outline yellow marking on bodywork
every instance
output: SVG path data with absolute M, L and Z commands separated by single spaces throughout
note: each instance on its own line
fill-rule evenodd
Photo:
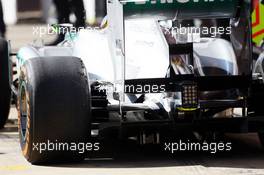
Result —
M 178 107 L 177 109 L 180 111 L 189 112 L 190 111 L 194 111 L 198 109 L 196 108 L 188 108 Z

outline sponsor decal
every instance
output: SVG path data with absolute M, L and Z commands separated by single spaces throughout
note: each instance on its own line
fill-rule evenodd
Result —
M 260 46 L 263 40 L 264 36 L 264 3 L 258 2 L 260 3 L 255 3 L 254 8 L 255 6 L 255 8 L 252 15 L 252 34 L 253 40 L 256 44 Z

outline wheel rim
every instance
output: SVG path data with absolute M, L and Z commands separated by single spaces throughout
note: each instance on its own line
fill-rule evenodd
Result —
M 22 138 L 23 142 L 24 141 L 26 140 L 26 135 L 28 131 L 27 130 L 28 113 L 29 112 L 28 109 L 28 101 L 26 93 L 26 87 L 24 83 L 22 83 L 20 94 L 20 104 L 19 102 L 20 106 L 19 105 L 20 109 L 20 131 Z

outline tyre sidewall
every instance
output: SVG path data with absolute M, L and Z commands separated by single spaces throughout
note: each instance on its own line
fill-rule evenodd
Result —
M 30 71 L 30 69 L 27 69 L 24 65 L 21 69 L 21 72 L 19 80 L 19 91 L 17 103 L 18 111 L 18 128 L 20 140 L 20 143 L 22 151 L 23 154 L 28 161 L 30 161 L 31 155 L 32 155 L 31 150 L 33 150 L 33 144 L 34 140 L 33 133 L 33 123 L 32 112 L 33 110 L 31 105 L 33 101 L 32 96 L 32 89 L 30 85 L 29 87 L 30 83 L 28 77 L 27 71 Z M 27 130 L 24 140 L 21 131 L 21 113 L 20 108 L 21 92 L 22 86 L 24 86 L 27 98 L 27 105 L 28 103 L 27 109 L 29 110 L 28 113 L 29 114 L 27 117 Z

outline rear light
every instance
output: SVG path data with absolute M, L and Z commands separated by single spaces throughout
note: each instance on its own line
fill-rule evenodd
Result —
M 198 106 L 198 88 L 197 84 L 193 83 L 184 83 L 182 86 L 182 92 L 181 90 L 182 96 L 182 108 L 197 108 Z

